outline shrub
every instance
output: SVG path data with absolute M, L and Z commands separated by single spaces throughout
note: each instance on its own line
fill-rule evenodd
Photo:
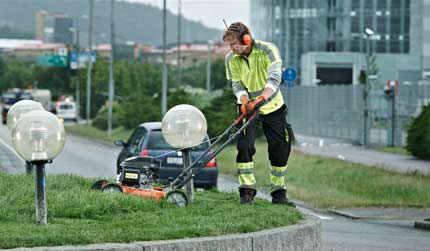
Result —
M 412 155 L 422 159 L 430 160 L 430 105 L 428 105 L 423 107 L 423 110 L 419 116 L 414 119 L 408 129 L 407 144 L 407 149 Z
M 210 105 L 203 109 L 203 113 L 204 113 L 207 121 L 208 127 L 208 133 L 210 137 L 214 137 L 219 135 L 227 129 L 227 128 L 233 121 L 237 116 L 236 98 L 233 93 L 231 89 L 225 89 L 222 95 L 218 97 L 213 99 Z
M 96 116 L 93 120 L 92 126 L 93 124 L 93 126 L 102 130 L 107 130 L 108 126 L 108 106 L 106 105 L 100 108 Z M 120 104 L 116 103 L 114 103 L 112 107 L 112 128 L 115 128 L 121 125 L 119 120 L 120 116 L 123 112 L 123 110 Z

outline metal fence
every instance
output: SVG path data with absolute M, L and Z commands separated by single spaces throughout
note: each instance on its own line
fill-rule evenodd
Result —
M 364 110 L 363 89 L 363 85 L 338 85 L 334 86 L 296 86 L 292 88 L 282 87 L 283 94 L 289 109 L 288 116 L 288 120 L 293 126 L 295 131 L 302 134 L 343 139 L 350 140 L 362 144 L 364 138 L 363 134 L 364 130 Z M 421 111 L 422 106 L 430 101 L 430 84 L 424 84 L 420 85 L 416 83 L 409 85 L 400 85 L 397 91 L 395 106 L 395 116 L 393 117 L 391 101 L 382 90 L 378 91 L 372 91 L 369 96 L 369 122 L 370 126 L 368 127 L 369 143 L 373 145 L 389 145 L 402 146 L 406 145 L 407 127 L 413 117 L 418 115 Z

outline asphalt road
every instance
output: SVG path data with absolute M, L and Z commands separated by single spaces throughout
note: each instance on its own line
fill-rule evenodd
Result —
M 416 229 L 413 226 L 413 221 L 399 221 L 353 220 L 331 215 L 327 213 L 307 208 L 299 207 L 299 210 L 321 218 L 323 229 L 322 233 L 324 250 L 395 250 L 403 251 L 414 250 L 430 250 L 430 232 Z M 115 177 L 115 165 L 117 155 L 120 149 L 112 145 L 96 142 L 70 135 L 67 138 L 65 148 L 58 158 L 54 160 L 54 163 L 46 166 L 47 175 L 52 174 L 68 173 L 80 175 L 87 177 Z M 9 133 L 6 126 L 0 126 L 0 142 L 2 151 L 0 153 L 2 158 L 7 157 L 10 161 L 11 165 L 4 170 L 10 173 L 17 173 L 24 172 L 24 162 L 13 155 Z M 228 177 L 220 176 L 218 187 L 222 190 L 227 191 L 237 190 L 237 183 L 235 179 Z M 263 198 L 269 198 L 268 194 L 259 192 L 259 196 Z

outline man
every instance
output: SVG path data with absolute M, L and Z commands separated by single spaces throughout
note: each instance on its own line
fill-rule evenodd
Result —
M 282 73 L 281 74 L 282 61 L 275 45 L 263 41 L 253 40 L 248 27 L 239 21 L 230 25 L 223 35 L 223 41 L 230 46 L 231 51 L 225 58 L 227 80 L 232 82 L 233 91 L 238 100 L 238 106 L 241 113 L 248 115 L 259 109 L 260 114 L 258 120 L 262 121 L 263 130 L 268 143 L 268 150 L 271 167 L 271 172 L 270 176 L 272 203 L 296 206 L 286 198 L 285 176 L 287 169 L 287 163 L 291 149 L 292 131 L 287 125 L 285 113 L 286 109 L 282 95 L 279 89 Z M 251 204 L 256 194 L 256 182 L 253 172 L 253 156 L 256 150 L 254 146 L 257 122 L 255 120 L 237 139 L 237 166 L 240 186 L 239 188 L 241 204 Z

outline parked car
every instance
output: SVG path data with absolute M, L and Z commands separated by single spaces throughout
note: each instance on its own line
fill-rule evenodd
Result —
M 135 156 L 147 156 L 158 157 L 161 161 L 161 168 L 159 173 L 160 181 L 166 183 L 170 177 L 175 178 L 180 174 L 183 169 L 182 151 L 175 151 L 175 149 L 166 142 L 162 134 L 161 126 L 161 122 L 150 122 L 139 125 L 133 132 L 127 142 L 120 140 L 115 141 L 115 145 L 124 147 L 117 158 L 117 173 L 120 174 L 119 166 L 121 162 L 130 157 Z M 194 185 L 197 187 L 216 187 L 218 176 L 218 169 L 216 159 L 214 158 L 199 172 L 198 172 L 194 178 Z M 205 150 L 211 146 L 208 136 L 206 136 L 204 143 L 192 148 L 191 153 L 192 160 L 197 159 Z

